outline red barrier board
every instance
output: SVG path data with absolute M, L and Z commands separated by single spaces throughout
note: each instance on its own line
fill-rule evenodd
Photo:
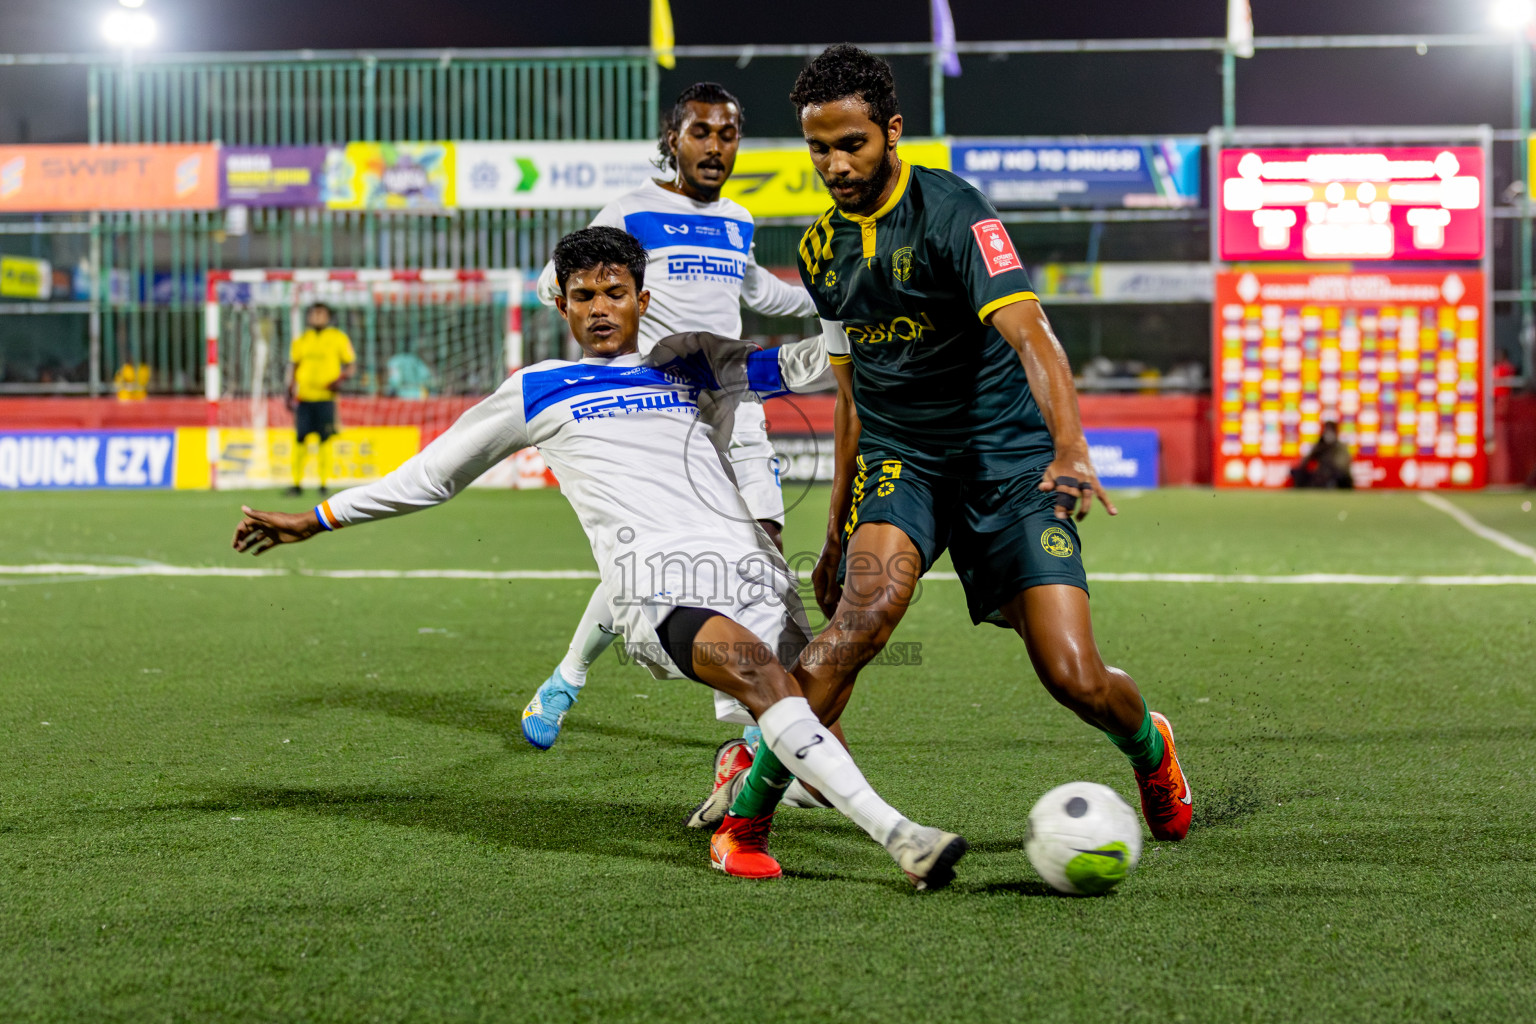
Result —
M 1419 261 L 1476 260 L 1484 254 L 1485 154 L 1477 147 L 1368 147 L 1351 149 L 1230 149 L 1220 152 L 1217 195 L 1220 257 L 1224 260 L 1414 260 Z
M 1337 421 L 1341 439 L 1353 449 L 1356 487 L 1473 488 L 1486 484 L 1487 464 L 1483 441 L 1484 351 L 1484 277 L 1480 272 L 1429 272 L 1320 274 L 1239 272 L 1218 274 L 1214 310 L 1214 359 L 1218 424 L 1215 434 L 1215 482 L 1222 487 L 1280 487 L 1288 484 L 1288 472 L 1318 440 L 1323 422 Z

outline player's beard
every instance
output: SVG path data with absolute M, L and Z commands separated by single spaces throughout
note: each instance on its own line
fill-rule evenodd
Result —
M 889 158 L 890 147 L 887 143 L 878 166 L 870 178 L 863 181 L 844 181 L 857 187 L 851 197 L 839 199 L 823 178 L 823 184 L 836 206 L 846 212 L 855 212 L 865 209 L 882 193 L 889 182 L 893 172 Z

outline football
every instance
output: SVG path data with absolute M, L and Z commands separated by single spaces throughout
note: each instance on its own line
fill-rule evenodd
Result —
M 1061 893 L 1077 895 L 1096 895 L 1106 892 L 1129 876 L 1138 862 L 1142 843 L 1141 824 L 1136 814 L 1114 790 L 1098 783 L 1079 781 L 1061 785 L 1044 794 L 1029 813 L 1024 849 L 1032 865 L 1045 882 Z

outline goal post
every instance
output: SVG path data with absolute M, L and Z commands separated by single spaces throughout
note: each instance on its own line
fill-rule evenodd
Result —
M 210 272 L 205 300 L 207 455 L 211 487 L 265 487 L 291 481 L 295 442 L 284 383 L 291 343 L 306 329 L 306 311 L 317 302 L 331 308 L 333 325 L 348 335 L 357 356 L 353 375 L 337 396 L 339 434 L 327 451 L 334 487 L 378 477 L 441 433 L 466 409 L 483 398 L 524 363 L 524 273 L 515 269 L 242 269 Z M 309 453 L 305 485 L 317 482 L 318 459 Z

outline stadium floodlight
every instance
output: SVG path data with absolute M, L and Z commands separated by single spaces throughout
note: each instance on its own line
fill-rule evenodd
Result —
M 1489 10 L 1489 20 L 1495 26 L 1506 31 L 1515 32 L 1527 29 L 1536 19 L 1536 4 L 1531 0 L 1494 0 Z
M 142 48 L 152 43 L 156 37 L 157 27 L 153 18 L 145 12 L 118 9 L 111 12 L 103 19 L 101 26 L 102 35 L 111 46 L 128 50 Z
M 118 0 L 118 2 L 121 6 L 134 9 L 141 8 L 144 4 L 145 0 Z

